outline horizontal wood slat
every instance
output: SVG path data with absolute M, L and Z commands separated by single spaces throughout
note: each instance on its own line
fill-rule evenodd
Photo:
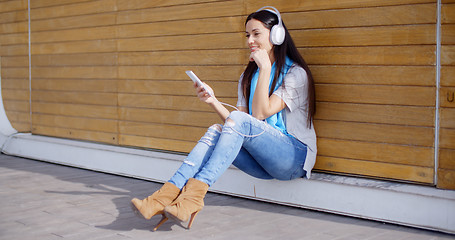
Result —
M 441 43 L 444 44 L 455 44 L 455 24 L 446 24 L 441 26 Z
M 41 90 L 56 91 L 66 91 L 71 90 L 77 92 L 105 92 L 116 93 L 118 89 L 118 81 L 115 79 L 109 79 L 105 80 L 101 79 L 53 79 L 45 78 L 43 79 L 33 79 L 32 84 L 32 89 L 37 91 Z
M 44 114 L 59 115 L 65 116 L 84 117 L 90 118 L 111 119 L 117 119 L 117 106 L 105 106 L 101 107 L 97 105 L 80 105 L 72 104 L 50 103 L 32 102 L 32 108 L 34 114 L 40 113 Z
M 440 90 L 440 106 L 442 107 L 446 107 L 455 108 L 455 87 L 441 87 Z
M 111 12 L 116 11 L 116 0 L 98 0 L 96 1 L 92 1 L 70 4 L 57 6 L 53 6 L 44 8 L 35 8 L 31 9 L 30 15 L 32 20 L 63 17 L 79 15 L 94 14 L 106 12 Z
M 29 76 L 28 71 L 29 73 L 29 68 L 27 67 L 19 67 L 9 68 L 3 67 L 2 70 L 2 77 L 9 78 L 17 78 L 21 79 L 28 78 Z
M 58 18 L 47 19 L 35 20 L 31 21 L 31 29 L 37 32 L 42 31 L 52 30 L 52 31 L 64 29 L 81 28 L 97 26 L 106 26 L 115 25 L 116 21 L 117 13 L 113 12 L 108 13 L 102 13 L 94 15 L 70 16 Z
M 324 11 L 320 11 L 286 12 L 282 13 L 283 20 L 286 24 L 287 28 L 291 30 L 296 29 L 309 29 L 342 27 L 377 26 L 396 25 L 419 24 L 436 23 L 436 3 L 430 3 L 428 4 L 419 4 L 395 6 L 390 6 L 366 8 L 353 8 Z M 324 18 L 324 22 L 320 20 Z
M 453 66 L 443 66 L 441 70 L 441 86 L 444 86 L 455 87 L 455 80 L 453 76 L 455 76 L 455 67 Z
M 17 0 L 15 1 L 9 1 L 3 2 L 0 4 L 1 8 L 0 7 L 0 12 L 9 12 L 21 10 L 27 9 L 28 3 L 28 1 L 26 0 Z
M 33 114 L 33 122 L 34 126 L 40 126 L 62 128 L 79 130 L 83 130 L 110 133 L 118 133 L 118 121 L 116 120 L 103 119 L 85 118 L 78 117 L 58 116 L 53 115 Z
M 362 161 L 351 159 L 336 158 L 319 156 L 315 166 L 315 168 L 326 171 L 354 174 L 359 175 L 365 175 L 374 176 L 380 178 L 387 178 L 398 179 L 408 181 L 427 183 L 432 183 L 433 181 L 434 172 L 432 168 L 420 167 L 386 163 L 381 163 L 369 161 Z
M 28 65 L 29 61 L 28 56 L 2 56 L 1 59 L 2 68 L 15 67 L 24 67 L 28 68 Z
M 28 44 L 28 33 L 14 33 L 16 34 L 0 35 L 0 42 L 2 45 L 3 46 L 19 44 Z
M 153 1 L 131 0 L 118 0 L 117 2 L 117 6 L 119 10 L 141 9 L 152 8 L 157 8 L 173 6 L 178 6 L 188 4 L 203 3 L 212 2 L 216 2 L 220 0 L 177 0 L 157 1 Z
M 28 45 L 26 44 L 19 44 L 15 45 L 10 45 L 2 46 L 0 49 L 0 54 L 2 57 L 5 56 L 28 56 Z
M 32 68 L 32 75 L 37 78 L 59 79 L 64 78 L 70 78 L 93 79 L 115 79 L 117 76 L 117 68 L 114 66 L 84 66 L 80 67 L 72 66 L 66 67 L 36 67 Z
M 451 4 L 442 4 L 441 9 L 441 20 L 442 24 L 451 23 L 455 23 L 455 4 L 453 3 Z
M 277 8 L 282 12 L 321 10 L 346 9 L 353 8 L 370 7 L 387 6 L 391 6 L 411 4 L 426 3 L 434 3 L 434 1 L 424 0 L 367 0 L 369 1 L 361 0 L 343 0 L 341 1 L 337 0 L 315 1 L 294 1 L 290 2 L 285 0 L 277 0 L 272 3 Z M 251 12 L 255 11 L 264 5 L 263 1 L 259 0 L 250 0 L 246 2 L 246 12 Z
M 8 100 L 14 100 L 25 101 L 29 101 L 30 99 L 30 93 L 28 89 L 26 90 L 9 89 L 6 91 L 2 92 L 2 95 L 3 99 Z
M 246 64 L 249 52 L 245 49 L 213 49 L 211 50 L 192 50 L 170 51 L 142 52 L 121 52 L 118 56 L 118 61 L 119 65 L 147 65 L 152 64 L 156 66 L 164 65 L 162 66 L 189 65 L 187 66 L 196 65 L 205 65 L 203 66 L 212 65 L 237 65 Z
M 35 0 L 30 3 L 30 7 L 33 9 L 35 8 L 39 8 L 55 6 L 71 4 L 83 2 L 88 2 L 92 0 L 61 0 L 57 1 L 49 0 Z
M 12 111 L 8 111 L 7 114 L 8 120 L 13 123 L 18 122 L 20 122 L 28 124 L 29 129 L 30 127 L 31 122 L 30 119 L 30 113 L 28 112 L 22 112 Z
M 398 124 L 396 125 L 421 126 L 434 127 L 434 108 L 428 107 L 395 106 L 391 105 L 356 104 L 346 103 L 323 102 L 317 102 L 317 113 L 315 117 L 316 119 L 327 120 L 335 119 L 339 121 L 364 122 L 371 123 Z
M 17 89 L 24 90 L 29 90 L 29 79 L 23 78 L 24 79 L 19 78 L 15 79 L 16 78 L 4 78 L 1 80 L 2 86 L 2 90 L 7 90 L 12 89 L 19 90 Z
M 124 93 L 149 94 L 171 95 L 186 96 L 190 96 L 194 98 L 196 92 L 193 87 L 193 83 L 188 77 L 188 81 L 173 81 L 141 80 L 119 80 L 119 92 Z M 224 97 L 237 98 L 237 83 L 235 82 L 207 81 L 203 81 L 211 86 L 215 93 L 217 97 Z M 175 89 L 179 89 L 178 93 Z
M 31 41 L 35 44 L 53 42 L 80 41 L 89 40 L 115 39 L 117 36 L 116 31 L 117 33 L 117 26 L 112 26 L 102 27 L 98 26 L 96 27 L 90 28 L 74 29 L 53 31 L 33 32 L 31 35 Z
M 448 189 L 455 189 L 455 180 L 454 182 L 455 176 L 455 170 L 439 169 L 438 172 L 438 186 L 439 188 Z
M 31 61 L 33 67 L 49 67 L 70 66 L 74 67 L 83 66 L 112 66 L 117 64 L 118 53 L 82 53 L 80 54 L 70 54 L 48 55 L 33 55 Z
M 445 149 L 443 148 L 439 150 L 439 156 L 440 156 L 439 160 L 438 167 L 442 169 L 446 169 L 455 170 L 455 149 Z
M 336 102 L 364 103 L 379 104 L 401 105 L 416 106 L 434 106 L 435 100 L 434 91 L 436 90 L 432 87 L 390 86 L 383 86 L 379 85 L 373 86 L 369 85 L 327 84 L 316 84 L 317 100 L 321 101 Z
M 175 35 L 220 33 L 239 32 L 244 32 L 244 27 L 243 23 L 244 17 L 227 17 L 215 18 L 204 20 L 199 19 L 189 20 L 184 20 L 165 22 L 158 22 L 123 25 L 118 26 L 118 37 L 121 38 L 148 37 L 164 36 Z
M 34 55 L 47 54 L 60 54 L 83 53 L 92 53 L 115 52 L 117 49 L 117 40 L 90 40 L 86 41 L 69 42 L 49 43 L 41 43 L 33 44 L 30 52 Z
M 441 46 L 441 64 L 444 65 L 450 65 L 455 66 L 455 46 L 453 45 L 445 45 Z
M 119 118 L 120 120 L 146 123 L 166 124 L 188 126 L 193 126 L 197 127 L 206 128 L 210 126 L 220 120 L 216 113 L 210 112 L 190 111 L 170 110 L 166 109 L 162 110 L 158 109 L 130 108 L 126 107 L 119 107 Z
M 436 49 L 434 45 L 415 45 L 411 46 L 363 46 L 329 47 L 321 47 L 299 48 L 300 52 L 309 64 L 332 65 L 332 64 L 347 65 L 365 65 L 398 65 L 403 67 L 406 66 L 425 66 L 435 64 L 436 60 L 434 53 Z
M 455 129 L 452 129 L 446 128 L 440 131 L 440 147 L 442 148 L 455 149 Z
M 451 128 L 455 129 L 455 108 L 441 108 L 440 111 L 440 126 L 443 128 Z
M 214 33 L 212 34 L 195 35 L 175 36 L 167 36 L 148 38 L 118 39 L 118 51 L 122 52 L 131 51 L 153 51 L 176 50 L 191 50 L 196 49 L 200 50 L 213 49 L 242 48 L 246 48 L 246 43 L 241 40 L 245 39 L 244 33 Z
M 166 139 L 160 138 L 149 137 L 139 136 L 133 136 L 122 134 L 120 133 L 119 144 L 127 146 L 141 147 L 161 150 L 162 149 L 166 149 L 172 151 L 186 153 L 190 152 L 193 147 L 195 146 L 195 142 L 191 141 L 191 142 L 179 140 Z
M 33 133 L 35 134 L 49 136 L 65 138 L 83 140 L 99 142 L 107 143 L 112 144 L 118 144 L 117 134 L 108 133 L 97 131 L 91 131 L 71 129 L 66 128 L 48 127 L 44 126 L 34 125 L 33 128 Z
M 130 135 L 150 137 L 166 139 L 180 140 L 187 141 L 195 142 L 206 132 L 206 128 L 183 126 L 178 125 L 158 124 L 135 122 L 129 122 L 119 121 L 119 129 L 123 134 Z
M 10 111 L 14 111 L 18 112 L 27 113 L 30 115 L 30 102 L 28 101 L 23 101 L 13 100 L 3 99 L 4 106 L 7 113 Z
M 210 3 L 211 2 L 206 3 L 186 5 L 179 5 L 166 7 L 163 12 L 163 8 L 150 8 L 128 11 L 118 11 L 117 22 L 118 24 L 137 23 L 163 21 L 163 19 L 170 21 L 186 19 L 186 20 L 193 19 L 202 19 L 218 17 L 226 17 L 244 15 L 246 14 L 242 8 L 242 1 L 238 0 L 231 1 L 222 1 Z
M 189 81 L 188 77 L 185 73 L 186 70 L 192 70 L 202 81 L 213 80 L 233 81 L 238 82 L 239 79 L 244 69 L 244 66 L 199 66 L 150 66 L 118 66 L 118 75 L 119 79 L 143 79 L 166 80 L 184 80 Z
M 359 123 L 337 121 L 317 120 L 314 122 L 318 137 L 338 139 L 345 139 L 370 142 L 382 143 L 399 144 L 415 146 L 430 147 L 434 147 L 434 141 L 432 137 L 426 137 L 429 136 L 434 136 L 434 128 L 421 127 L 403 126 L 379 124 Z
M 158 95 L 150 95 L 128 94 L 124 94 L 120 93 L 118 96 L 118 102 L 119 106 L 126 107 L 135 107 L 146 108 L 161 109 L 180 110 L 203 111 L 211 111 L 210 107 L 203 103 L 198 99 L 192 96 L 191 97 L 187 96 Z
M 327 47 L 350 46 L 377 46 L 400 45 L 431 44 L 435 44 L 434 33 L 435 35 L 435 27 L 431 24 L 426 25 L 406 26 L 393 26 L 361 28 L 326 29 L 292 31 L 291 33 L 298 47 L 316 47 L 323 46 Z
M 434 67 L 422 66 L 417 67 L 403 66 L 309 66 L 317 83 L 346 84 L 369 84 L 394 85 L 417 86 L 435 86 L 436 83 L 435 78 L 436 73 Z
M 434 167 L 434 152 L 433 148 L 425 147 L 420 147 L 405 145 L 400 145 L 385 143 L 364 142 L 347 140 L 323 138 L 321 136 L 318 140 L 318 156 L 335 157 L 339 157 L 349 159 L 354 159 L 379 162 L 408 165 L 413 166 Z
M 6 12 L 0 13 L 0 22 L 5 23 L 19 22 L 28 21 L 28 11 L 25 11 L 25 9 L 22 10 L 10 12 Z
M 83 92 L 65 92 L 61 91 L 57 92 L 43 91 L 33 91 L 32 97 L 32 101 L 35 102 L 61 103 L 84 104 L 92 105 L 111 106 L 117 106 L 117 93 L 108 93 L 96 92 L 92 93 L 88 92 L 89 93 Z

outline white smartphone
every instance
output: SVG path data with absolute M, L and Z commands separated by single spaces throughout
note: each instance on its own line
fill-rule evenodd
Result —
M 213 96 L 211 92 L 206 89 L 205 88 L 202 82 L 192 71 L 188 70 L 189 71 L 185 71 L 187 75 L 191 78 L 193 82 L 197 84 L 197 86 L 203 86 L 203 89 L 207 91 L 207 93 L 211 96 Z

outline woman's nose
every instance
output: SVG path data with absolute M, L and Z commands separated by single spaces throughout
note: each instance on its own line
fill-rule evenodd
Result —
M 251 35 L 250 37 L 249 35 L 248 40 L 248 44 L 252 44 L 254 41 Z

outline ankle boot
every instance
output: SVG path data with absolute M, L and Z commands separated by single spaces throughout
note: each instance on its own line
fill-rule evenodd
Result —
M 182 190 L 182 192 L 176 200 L 169 205 L 164 208 L 164 212 L 167 217 L 172 219 L 178 222 L 185 222 L 191 217 L 187 228 L 190 229 L 195 217 L 199 211 L 203 208 L 204 204 L 203 200 L 207 192 L 209 186 L 205 183 L 200 181 L 193 178 L 190 178 L 185 186 Z
M 168 182 L 166 182 L 160 189 L 148 197 L 142 200 L 135 198 L 131 200 L 132 206 L 133 211 L 139 216 L 139 212 L 145 219 L 149 219 L 153 216 L 160 214 L 162 214 L 162 218 L 158 224 L 154 229 L 155 230 L 162 224 L 167 221 L 167 219 L 163 212 L 164 207 L 172 203 L 176 199 L 180 192 L 180 189 L 173 184 Z

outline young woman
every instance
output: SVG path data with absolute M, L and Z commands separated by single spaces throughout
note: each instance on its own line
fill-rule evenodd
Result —
M 217 101 L 212 89 L 206 84 L 199 87 L 195 85 L 199 99 L 208 104 L 215 110 L 223 121 L 225 125 L 212 125 L 200 140 L 171 179 L 159 190 L 143 200 L 132 199 L 133 209 L 147 219 L 158 214 L 164 215 L 155 230 L 169 218 L 181 222 L 189 220 L 188 228 L 190 228 L 195 217 L 205 204 L 203 200 L 208 189 L 225 171 L 232 164 L 249 175 L 263 179 L 289 180 L 305 177 L 309 178 L 316 159 L 316 135 L 312 123 L 315 112 L 315 93 L 313 80 L 310 70 L 298 51 L 288 31 L 282 22 L 278 10 L 272 7 L 264 7 L 248 16 L 245 23 L 247 43 L 251 51 L 248 65 L 240 78 L 238 88 L 238 111 L 229 112 L 221 103 Z

